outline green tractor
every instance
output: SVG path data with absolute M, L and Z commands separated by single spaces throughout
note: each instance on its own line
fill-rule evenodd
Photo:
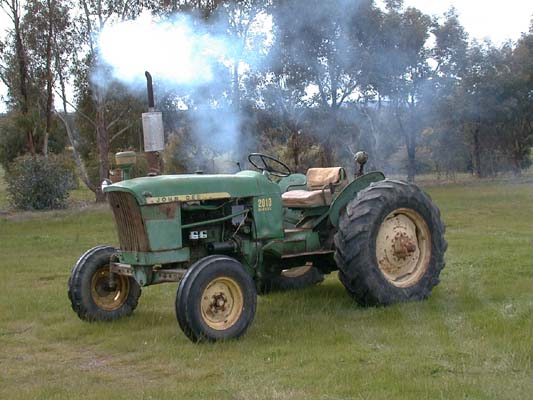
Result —
M 320 281 L 323 275 L 338 270 L 339 279 L 356 302 L 364 306 L 385 305 L 426 298 L 437 283 L 444 264 L 444 253 L 447 247 L 439 211 L 426 194 L 414 185 L 385 178 L 381 172 L 361 173 L 365 157 L 359 152 L 360 174 L 349 182 L 344 168 L 310 168 L 306 175 L 292 173 L 284 163 L 268 155 L 253 153 L 247 159 L 258 171 L 247 170 L 232 174 L 192 174 L 141 177 L 107 185 L 104 189 L 115 218 L 120 247 L 98 246 L 84 253 L 72 269 L 68 292 L 72 307 L 81 319 L 90 321 L 113 320 L 132 314 L 138 303 L 142 287 L 167 282 L 179 282 L 175 302 L 176 317 L 183 332 L 193 341 L 213 341 L 239 337 L 244 334 L 254 318 L 257 293 L 279 288 L 296 287 Z

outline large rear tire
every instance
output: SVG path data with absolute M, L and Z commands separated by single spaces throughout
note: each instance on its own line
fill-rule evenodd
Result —
M 426 299 L 439 281 L 440 273 L 445 264 L 444 256 L 447 246 L 444 236 L 445 228 L 440 217 L 440 212 L 428 196 L 416 186 L 400 181 L 386 180 L 372 184 L 366 189 L 359 192 L 356 198 L 349 203 L 340 217 L 338 231 L 335 236 L 336 253 L 335 258 L 339 271 L 339 278 L 352 297 L 362 306 L 387 305 L 405 301 Z
M 214 255 L 201 259 L 191 266 L 181 281 L 177 291 L 175 306 L 176 315 L 179 325 L 188 338 L 193 342 L 210 341 L 216 341 L 237 338 L 244 334 L 252 322 L 255 314 L 257 296 L 254 281 L 241 264 L 235 259 L 225 256 Z
M 137 305 L 141 293 L 141 289 L 137 282 L 131 277 L 116 275 L 114 287 L 109 286 L 109 265 L 111 257 L 116 253 L 116 249 L 110 246 L 97 246 L 84 253 L 73 267 L 68 283 L 68 296 L 71 302 L 72 309 L 76 312 L 80 319 L 90 321 L 106 321 L 115 320 L 132 314 Z

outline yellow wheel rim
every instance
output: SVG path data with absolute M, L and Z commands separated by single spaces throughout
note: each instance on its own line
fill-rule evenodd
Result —
M 394 286 L 404 288 L 415 285 L 424 275 L 428 268 L 431 256 L 431 233 L 423 217 L 416 211 L 406 208 L 399 208 L 388 215 L 381 225 L 377 236 L 376 247 L 376 256 L 379 268 L 387 280 Z
M 201 304 L 201 310 L 202 318 L 209 327 L 216 330 L 226 330 L 233 326 L 239 319 L 243 311 L 244 299 L 243 293 L 240 287 L 234 279 L 227 277 L 218 277 L 209 283 L 202 295 Z
M 118 309 L 126 302 L 129 292 L 129 281 L 127 277 L 119 275 L 115 275 L 115 284 L 114 288 L 109 288 L 109 265 L 105 265 L 98 269 L 91 279 L 91 296 L 96 306 L 106 311 L 113 311 Z

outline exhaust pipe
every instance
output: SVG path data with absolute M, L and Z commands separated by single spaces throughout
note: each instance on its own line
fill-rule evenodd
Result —
M 145 71 L 145 75 L 147 82 L 147 87 L 148 103 L 149 111 L 153 111 L 155 110 L 155 106 L 153 90 L 152 76 L 151 75 L 148 71 Z
M 160 153 L 164 148 L 164 131 L 163 126 L 162 113 L 155 111 L 155 105 L 153 89 L 152 76 L 148 71 L 145 71 L 145 75 L 147 82 L 148 105 L 149 111 L 142 114 L 142 119 L 144 142 L 144 149 L 148 163 L 149 171 L 148 175 L 151 176 L 159 175 L 162 168 L 162 161 Z

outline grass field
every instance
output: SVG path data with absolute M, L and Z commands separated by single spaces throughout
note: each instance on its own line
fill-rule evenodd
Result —
M 426 188 L 441 209 L 447 228 L 447 264 L 439 284 L 428 301 L 365 309 L 353 304 L 334 274 L 318 287 L 260 297 L 255 321 L 246 335 L 239 341 L 198 346 L 190 343 L 178 328 L 174 314 L 175 284 L 145 288 L 138 308 L 132 317 L 112 323 L 84 323 L 72 312 L 67 296 L 67 280 L 72 263 L 87 249 L 97 244 L 117 242 L 110 213 L 105 207 L 88 207 L 56 212 L 0 215 L 0 399 L 103 399 L 465 399 L 533 399 L 533 183 L 504 184 L 494 182 L 436 186 Z

